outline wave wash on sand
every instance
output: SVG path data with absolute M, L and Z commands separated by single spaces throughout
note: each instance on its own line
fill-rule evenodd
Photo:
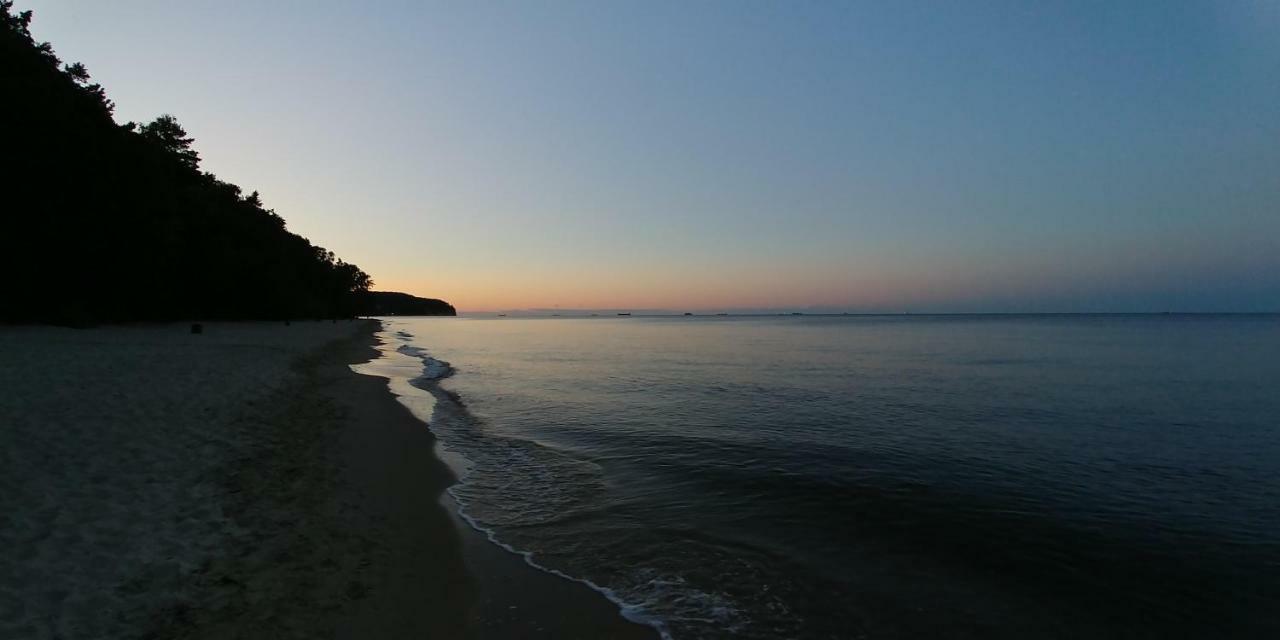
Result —
M 613 605 L 584 587 L 538 572 L 475 534 L 439 502 L 454 476 L 433 454 L 432 433 L 389 393 L 387 378 L 354 373 L 349 366 L 378 357 L 377 321 L 354 322 L 218 323 L 193 336 L 186 325 L 151 325 L 80 330 L 11 326 L 0 333 L 0 549 L 0 638 L 112 637 L 221 638 L 330 637 L 434 637 L 453 638 L 652 637 L 651 630 L 623 621 Z

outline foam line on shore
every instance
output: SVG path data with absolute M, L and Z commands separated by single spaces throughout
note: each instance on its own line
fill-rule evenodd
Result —
M 646 614 L 643 606 L 627 602 L 612 589 L 599 585 L 588 579 L 575 577 L 556 569 L 544 566 L 534 560 L 532 552 L 519 549 L 499 539 L 495 530 L 484 526 L 467 513 L 456 490 L 464 485 L 475 463 L 440 439 L 440 445 L 448 449 L 450 455 L 460 457 L 465 464 L 460 468 L 455 467 L 454 471 L 458 478 L 457 483 L 446 489 L 454 505 L 454 509 L 460 519 L 476 532 L 484 535 L 486 540 L 507 552 L 520 556 L 527 565 L 539 571 L 585 586 L 602 595 L 617 607 L 621 616 L 628 621 L 654 629 L 663 640 L 673 640 L 670 632 L 663 621 Z M 413 335 L 401 329 L 392 333 L 384 328 L 385 342 L 390 347 L 392 335 L 402 342 L 394 351 L 403 355 L 420 359 L 423 363 L 422 375 L 407 380 L 410 386 L 427 393 L 438 403 L 450 403 L 465 413 L 466 407 L 457 394 L 440 387 L 440 381 L 453 375 L 457 372 L 448 362 L 431 357 L 426 349 L 405 343 L 412 339 Z M 385 359 L 391 357 L 388 348 L 378 359 Z M 430 421 L 415 413 L 416 417 L 429 425 Z
M 520 550 L 498 539 L 495 531 L 480 524 L 466 512 L 454 491 L 454 487 L 450 487 L 447 492 L 453 500 L 458 514 L 471 528 L 485 536 L 487 540 L 506 551 L 520 556 L 526 564 L 536 569 L 569 581 L 584 585 L 606 597 L 610 601 L 619 607 L 620 614 L 629 621 L 648 626 L 656 630 L 663 640 L 673 640 L 664 622 L 644 614 L 643 607 L 626 602 L 611 589 L 599 585 L 588 579 L 575 577 L 558 570 L 541 565 L 534 560 L 532 552 Z M 459 484 L 465 480 L 460 479 Z

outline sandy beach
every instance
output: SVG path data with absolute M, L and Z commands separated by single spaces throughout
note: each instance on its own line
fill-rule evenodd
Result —
M 433 453 L 434 437 L 387 389 L 386 379 L 354 373 L 349 366 L 375 357 L 377 321 L 352 322 L 215 323 L 193 336 L 185 324 L 113 327 L 84 330 L 20 327 L 0 331 L 0 569 L 0 636 L 10 638 L 151 637 L 161 638 L 398 637 L 656 637 L 651 629 L 622 620 L 615 605 L 586 587 L 538 571 L 466 527 L 451 511 L 444 491 L 455 479 Z

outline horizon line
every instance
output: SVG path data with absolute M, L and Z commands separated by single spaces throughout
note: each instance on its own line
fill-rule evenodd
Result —
M 487 311 L 475 310 L 458 310 L 456 315 L 547 317 L 693 317 L 755 316 L 764 317 L 789 316 L 1010 316 L 1069 316 L 1073 315 L 1116 316 L 1150 315 L 1155 316 L 1184 315 L 1280 315 L 1280 310 L 1256 311 L 1034 311 L 903 311 L 899 312 L 835 311 L 802 311 L 786 309 L 772 310 L 681 311 L 666 309 L 648 309 L 630 310 L 623 308 L 605 309 L 572 309 L 564 310 L 542 309 L 520 309 Z

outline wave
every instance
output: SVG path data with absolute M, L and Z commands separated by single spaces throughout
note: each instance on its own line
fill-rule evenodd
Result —
M 435 382 L 453 375 L 456 371 L 449 362 L 436 359 L 428 355 L 425 349 L 411 345 L 402 345 L 396 350 L 401 353 L 421 359 L 424 363 L 422 376 L 409 381 L 417 387 L 420 383 Z
M 521 549 L 500 539 L 498 531 L 493 527 L 484 524 L 468 511 L 469 500 L 465 494 L 472 483 L 476 461 L 469 458 L 465 453 L 442 438 L 442 443 L 454 453 L 463 457 L 468 463 L 455 484 L 447 489 L 457 508 L 457 513 L 471 528 L 485 536 L 487 540 L 508 552 L 519 555 L 530 567 L 585 586 L 601 594 L 618 607 L 621 615 L 629 621 L 654 628 L 664 640 L 672 640 L 672 636 L 665 622 L 649 613 L 645 606 L 635 602 L 616 591 L 586 578 L 577 577 L 537 562 L 532 551 Z M 433 427 L 443 422 L 456 424 L 460 422 L 475 424 L 479 422 L 468 410 L 459 394 L 440 385 L 441 381 L 454 375 L 457 371 L 449 362 L 432 357 L 426 349 L 404 343 L 396 349 L 399 353 L 420 359 L 423 363 L 422 375 L 408 381 L 415 387 L 432 394 L 437 401 L 436 411 L 433 415 Z M 522 447 L 539 446 L 534 443 L 510 441 L 512 447 L 507 456 L 520 456 Z M 650 581 L 654 588 L 671 581 L 655 578 Z M 555 509 L 555 513 L 539 514 L 545 518 L 562 516 L 563 512 Z M 403 330 L 395 334 L 406 340 L 414 337 Z M 538 484 L 558 482 L 555 478 L 542 478 Z M 650 602 L 654 599 L 650 597 L 643 600 Z M 553 505 L 561 501 L 552 499 Z

